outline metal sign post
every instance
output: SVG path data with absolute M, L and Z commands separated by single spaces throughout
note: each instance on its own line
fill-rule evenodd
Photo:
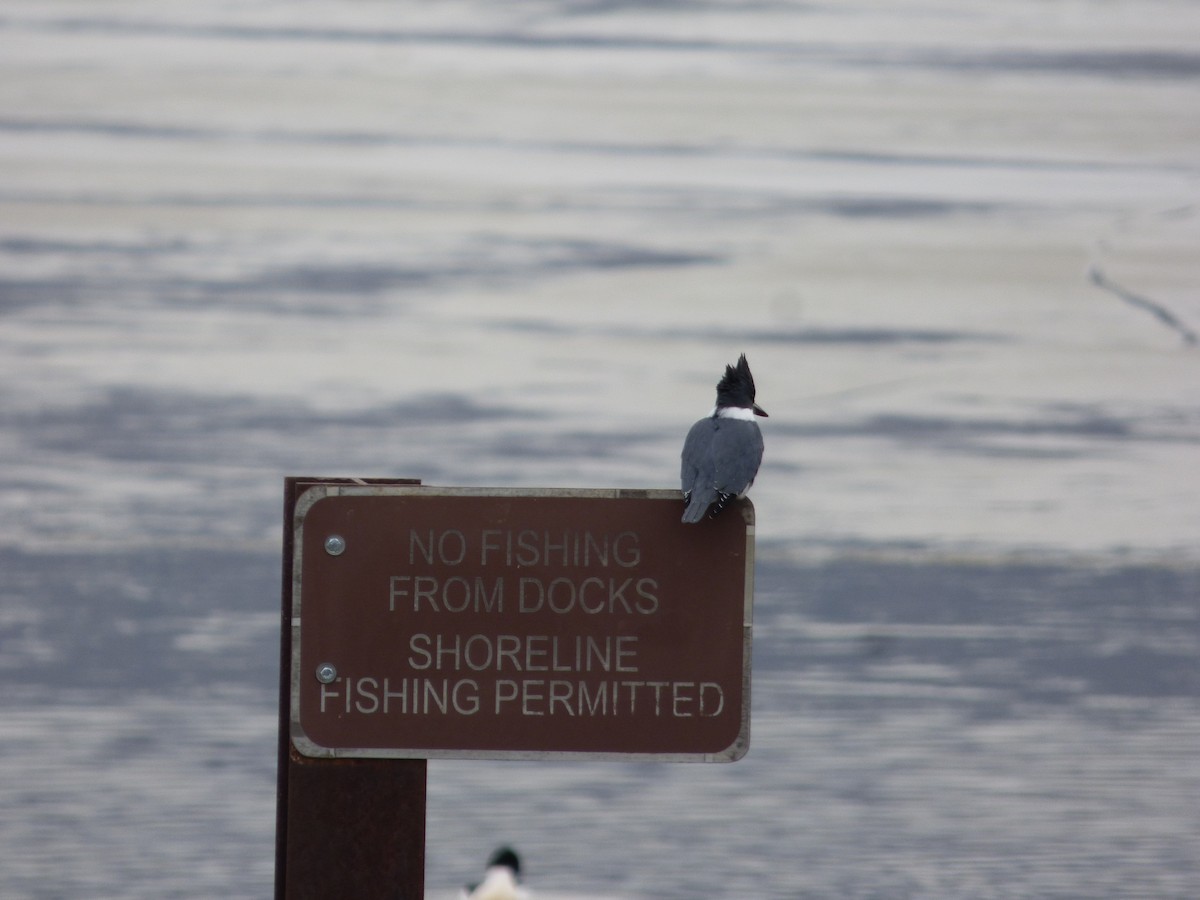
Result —
M 407 482 L 330 479 L 287 479 L 280 715 L 280 791 L 277 896 L 422 897 L 426 758 L 732 761 L 748 749 L 754 531 L 752 505 L 741 500 L 716 519 L 683 526 L 678 491 L 443 488 Z
M 293 597 L 294 511 L 298 497 L 313 485 L 364 484 L 362 479 L 290 478 L 285 481 L 280 670 L 281 674 L 277 798 L 275 900 L 325 900 L 332 897 L 384 898 L 391 900 L 423 900 L 427 762 L 423 759 L 390 760 L 374 759 L 313 760 L 297 752 L 290 739 L 290 701 L 292 685 Z M 412 480 L 368 480 L 369 484 L 418 484 Z

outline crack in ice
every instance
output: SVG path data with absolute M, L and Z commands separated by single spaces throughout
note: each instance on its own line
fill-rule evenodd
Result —
M 1200 336 L 1166 307 L 1155 301 L 1132 292 L 1108 278 L 1098 266 L 1094 264 L 1089 267 L 1088 274 L 1090 281 L 1101 289 L 1109 292 L 1130 305 L 1150 312 L 1164 324 L 1181 335 L 1185 343 L 1194 346 L 1200 343 Z

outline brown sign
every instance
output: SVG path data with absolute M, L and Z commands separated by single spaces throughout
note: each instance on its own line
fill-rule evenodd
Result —
M 748 749 L 754 507 L 742 500 L 715 519 L 684 526 L 679 492 L 634 490 L 516 490 L 317 484 L 300 494 L 294 514 L 291 728 L 295 748 L 308 756 L 507 758 L 600 757 L 722 761 L 739 759 Z

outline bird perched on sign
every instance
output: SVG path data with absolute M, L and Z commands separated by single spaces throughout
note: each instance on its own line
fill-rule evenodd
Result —
M 504 846 L 499 848 L 489 857 L 484 879 L 481 883 L 469 886 L 460 892 L 460 900 L 529 900 L 530 896 L 529 892 L 519 886 L 520 870 L 520 859 L 512 848 Z
M 705 515 L 716 516 L 732 499 L 745 493 L 753 482 L 761 462 L 764 444 L 755 416 L 767 417 L 767 413 L 755 403 L 756 389 L 746 357 L 742 353 L 736 365 L 727 365 L 724 375 L 717 385 L 716 406 L 708 416 L 695 423 L 688 432 L 681 455 L 681 479 L 686 507 L 681 520 L 686 523 L 698 523 Z

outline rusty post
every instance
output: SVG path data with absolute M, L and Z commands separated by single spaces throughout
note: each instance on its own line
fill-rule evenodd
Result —
M 426 759 L 308 759 L 293 750 L 290 734 L 293 512 L 297 498 L 307 484 L 338 482 L 334 479 L 288 478 L 285 485 L 281 626 L 279 747 L 278 752 L 275 900 L 323 899 L 332 897 L 377 898 L 392 900 L 422 900 L 424 893 L 424 861 L 426 809 Z M 417 480 L 371 480 L 375 484 L 416 484 Z

